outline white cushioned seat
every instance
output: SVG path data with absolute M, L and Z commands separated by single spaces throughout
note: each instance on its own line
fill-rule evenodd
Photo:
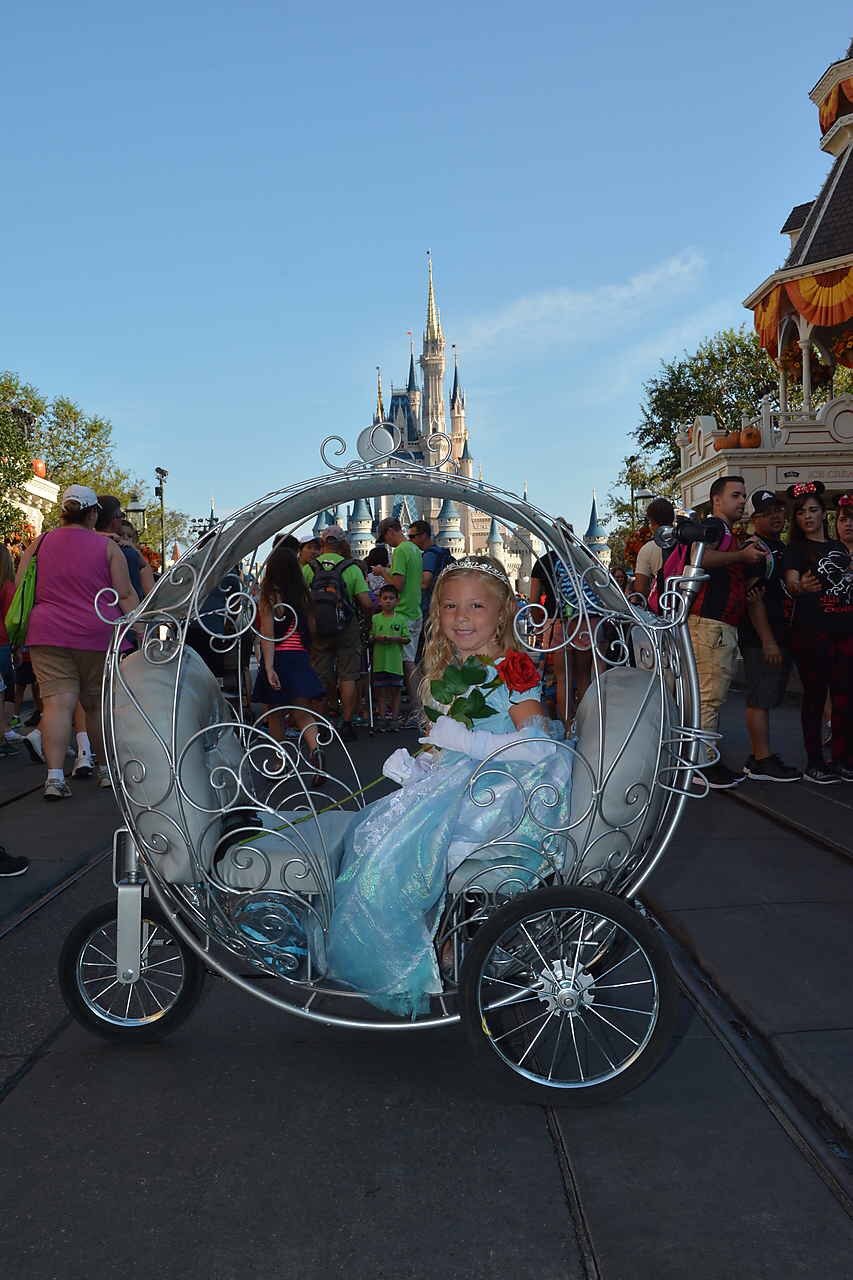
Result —
M 632 850 L 641 848 L 655 829 L 669 793 L 657 784 L 661 751 L 661 738 L 668 737 L 675 707 L 657 671 L 625 667 L 608 668 L 599 681 L 604 731 L 602 778 L 606 780 L 601 794 L 593 805 L 594 777 L 582 760 L 575 760 L 571 802 L 571 835 L 579 848 L 572 878 L 593 887 L 606 884 Z M 577 749 L 595 773 L 599 766 L 599 686 L 594 680 L 581 701 L 576 718 Z

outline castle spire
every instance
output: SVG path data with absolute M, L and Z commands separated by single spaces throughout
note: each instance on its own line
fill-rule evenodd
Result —
M 453 344 L 454 366 L 454 376 L 452 389 L 450 399 L 451 410 L 460 409 L 464 410 L 465 401 L 463 391 L 459 379 L 458 354 L 455 343 Z
M 407 387 L 407 391 L 410 393 L 418 390 L 417 385 L 415 372 L 414 351 L 414 345 L 412 335 L 410 331 L 410 360 Z
M 431 255 L 428 259 L 428 284 L 427 317 L 423 340 L 423 352 L 419 361 L 423 374 L 423 394 L 421 410 L 421 429 L 424 436 L 445 433 L 444 377 L 445 367 L 445 340 L 435 299 Z
M 424 336 L 426 341 L 443 341 L 439 310 L 435 300 L 431 253 L 428 249 L 428 291 L 426 327 Z
M 383 398 L 381 375 L 381 369 L 378 365 L 376 368 L 377 376 L 377 403 L 374 418 L 374 423 L 379 423 L 386 420 Z

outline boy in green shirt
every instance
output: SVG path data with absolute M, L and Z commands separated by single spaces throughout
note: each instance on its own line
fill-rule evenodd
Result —
M 376 704 L 377 730 L 381 732 L 391 731 L 397 728 L 403 679 L 403 648 L 409 641 L 409 629 L 407 621 L 398 610 L 399 593 L 395 585 L 389 583 L 382 587 L 379 594 L 380 612 L 373 614 L 371 625 L 373 680 Z

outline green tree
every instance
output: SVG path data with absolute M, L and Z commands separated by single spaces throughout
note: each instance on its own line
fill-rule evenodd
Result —
M 60 494 L 71 483 L 88 485 L 98 493 L 112 493 L 124 500 L 134 489 L 134 481 L 130 473 L 115 464 L 113 454 L 112 425 L 108 419 L 86 414 L 70 399 L 58 397 L 51 404 L 42 421 L 40 436 L 41 455 L 46 463 L 49 477 L 60 486 Z M 54 524 L 59 521 L 58 507 L 46 523 Z
M 125 506 L 134 495 L 144 502 L 148 510 L 147 530 L 143 533 L 146 540 L 159 548 L 160 528 L 159 510 L 148 485 L 115 462 L 112 424 L 107 418 L 84 413 L 77 404 L 65 397 L 57 397 L 42 416 L 39 434 L 40 452 L 46 463 L 49 477 L 60 486 L 60 494 L 70 483 L 88 484 L 96 493 L 116 495 Z M 183 513 L 166 509 L 166 538 L 168 549 L 175 540 L 184 540 L 188 519 Z M 46 528 L 59 523 L 59 506 L 45 519 Z
M 21 381 L 14 373 L 7 371 L 0 374 L 0 541 L 5 542 L 24 536 L 26 529 L 26 517 L 14 500 L 14 495 L 33 474 L 32 461 L 36 455 L 35 442 L 39 421 L 46 408 L 45 401 L 34 387 Z
M 657 497 L 664 497 L 675 501 L 679 497 L 676 479 L 666 474 L 665 469 L 658 464 L 635 454 L 624 458 L 617 478 L 608 495 L 610 532 L 608 538 L 612 566 L 623 566 L 627 565 L 626 545 L 635 529 L 644 523 L 646 501 L 636 503 L 633 512 L 630 499 L 631 491 L 649 490 Z
M 763 397 L 770 396 L 772 407 L 778 408 L 778 374 L 754 332 L 742 327 L 724 330 L 704 340 L 694 352 L 662 363 L 660 372 L 643 385 L 642 421 L 633 433 L 643 451 L 650 454 L 662 477 L 675 477 L 681 467 L 676 436 L 700 414 L 713 414 L 721 430 L 740 427 L 742 413 L 757 417 Z M 853 372 L 838 367 L 832 383 L 814 389 L 813 404 L 818 406 L 832 396 L 853 392 Z M 802 388 L 793 384 L 789 389 L 789 407 L 795 408 L 802 403 Z
M 642 420 L 634 434 L 642 450 L 657 460 L 653 464 L 665 478 L 677 476 L 680 467 L 680 457 L 676 436 L 700 414 L 713 414 L 721 428 L 739 426 L 742 412 L 757 413 L 764 395 L 776 396 L 778 375 L 755 335 L 742 328 L 725 330 L 703 341 L 692 355 L 687 353 L 671 361 L 663 361 L 658 375 L 649 379 L 643 386 Z

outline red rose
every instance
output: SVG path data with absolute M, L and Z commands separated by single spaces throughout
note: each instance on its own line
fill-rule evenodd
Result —
M 530 657 L 525 653 L 519 651 L 511 650 L 506 655 L 504 659 L 497 667 L 498 674 L 503 682 L 511 692 L 522 692 L 532 689 L 540 683 L 540 674 Z

